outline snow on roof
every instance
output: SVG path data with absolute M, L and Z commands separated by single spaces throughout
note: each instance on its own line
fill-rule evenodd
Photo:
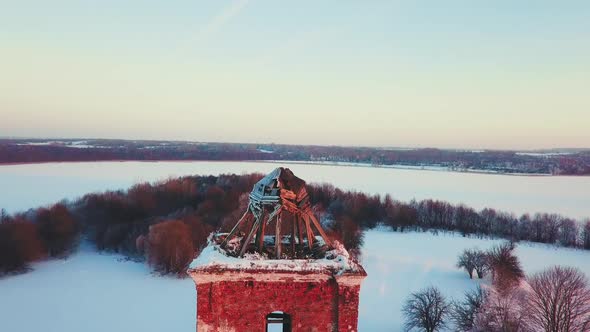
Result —
M 204 248 L 200 255 L 190 264 L 189 271 L 223 270 L 244 271 L 266 271 L 289 272 L 328 272 L 332 274 L 339 275 L 347 273 L 364 273 L 364 270 L 352 259 L 347 251 L 342 244 L 337 241 L 333 241 L 333 245 L 334 249 L 327 251 L 325 257 L 320 259 L 270 259 L 258 253 L 246 253 L 243 258 L 233 257 L 226 254 L 226 251 L 210 239 L 208 246 Z

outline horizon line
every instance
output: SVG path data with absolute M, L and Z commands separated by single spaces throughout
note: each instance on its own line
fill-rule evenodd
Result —
M 471 152 L 475 153 L 482 152 L 535 152 L 575 150 L 577 152 L 590 151 L 590 147 L 564 147 L 542 148 L 521 149 L 483 148 L 469 148 L 447 147 L 425 146 L 400 146 L 378 145 L 371 146 L 367 145 L 352 145 L 330 144 L 309 144 L 289 143 L 233 141 L 206 141 L 179 139 L 144 139 L 122 138 L 88 137 L 43 137 L 21 136 L 0 136 L 0 140 L 53 140 L 74 141 L 78 140 L 113 141 L 121 141 L 160 142 L 204 143 L 205 144 L 240 144 L 263 145 L 296 146 L 334 147 L 375 149 L 422 150 L 431 149 L 464 152 Z

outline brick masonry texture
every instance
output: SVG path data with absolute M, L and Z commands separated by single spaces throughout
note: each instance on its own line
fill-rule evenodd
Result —
M 216 271 L 191 271 L 190 273 L 197 285 L 197 332 L 225 331 L 230 332 L 253 331 L 266 331 L 266 315 L 272 312 L 281 311 L 290 315 L 292 332 L 321 331 L 356 331 L 357 327 L 360 284 L 366 273 L 362 272 L 347 276 L 332 276 L 322 272 L 315 273 L 282 273 L 274 271 L 255 271 L 243 272 L 214 270 Z

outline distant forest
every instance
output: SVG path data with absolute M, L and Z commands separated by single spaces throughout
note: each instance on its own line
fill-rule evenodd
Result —
M 30 262 L 46 258 L 64 257 L 73 252 L 81 238 L 90 240 L 99 250 L 121 253 L 133 259 L 145 260 L 159 273 L 183 275 L 189 263 L 206 244 L 208 235 L 214 230 L 227 231 L 233 226 L 245 209 L 252 186 L 261 178 L 261 174 L 244 175 L 194 176 L 171 179 L 163 182 L 138 184 L 127 190 L 88 194 L 79 199 L 12 215 L 0 212 L 0 274 L 26 270 Z M 363 231 L 382 225 L 390 226 L 394 231 L 455 231 L 467 236 L 503 238 L 513 241 L 530 241 L 590 250 L 590 220 L 582 222 L 553 214 L 542 214 L 517 216 L 489 208 L 477 211 L 469 207 L 433 200 L 402 202 L 387 196 L 370 195 L 353 191 L 344 191 L 327 184 L 310 184 L 308 189 L 314 212 L 330 235 L 344 244 L 356 256 L 363 243 Z
M 433 148 L 407 149 L 359 147 L 316 146 L 261 144 L 220 143 L 204 143 L 169 141 L 90 140 L 0 139 L 0 164 L 13 163 L 29 163 L 71 161 L 108 161 L 121 160 L 150 161 L 195 160 L 240 161 L 271 160 L 317 162 L 339 162 L 360 163 L 377 166 L 391 165 L 417 167 L 438 167 L 450 170 L 527 174 L 582 175 L 590 175 L 590 150 L 552 150 L 533 152 L 500 151 L 492 150 L 477 151 L 432 149 Z

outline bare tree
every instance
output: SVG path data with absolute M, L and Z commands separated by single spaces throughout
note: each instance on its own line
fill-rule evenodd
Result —
M 567 331 L 588 331 L 590 327 L 590 290 L 587 279 L 581 271 L 576 268 L 556 266 L 534 275 L 529 280 L 531 291 L 528 301 L 528 313 L 529 325 L 536 331 L 558 332 Z
M 583 245 L 585 249 L 590 249 L 590 219 L 588 220 L 587 220 L 584 226 L 584 228 L 582 236 L 583 241 Z
M 576 247 L 578 242 L 578 237 L 579 231 L 577 222 L 575 220 L 568 218 L 564 218 L 561 223 L 559 231 L 559 241 L 563 246 L 570 247 Z
M 476 250 L 468 249 L 466 249 L 459 255 L 458 260 L 456 265 L 458 268 L 462 268 L 465 269 L 471 280 L 473 277 L 473 271 L 476 267 L 476 261 L 475 263 L 477 252 L 476 254 Z
M 477 273 L 479 279 L 483 278 L 489 269 L 487 254 L 483 251 L 476 249 L 466 249 L 459 255 L 456 267 L 465 269 L 471 279 L 473 279 L 473 273 L 474 269 Z
M 514 255 L 513 251 L 515 247 L 513 243 L 506 242 L 491 249 L 488 254 L 489 264 L 492 274 L 492 281 L 497 290 L 501 293 L 506 292 L 517 286 L 524 277 L 524 272 L 517 257 Z
M 479 279 L 482 279 L 485 275 L 490 269 L 489 260 L 488 254 L 482 251 L 478 250 L 474 258 L 475 268 L 476 271 Z
M 464 300 L 460 302 L 452 301 L 450 316 L 457 330 L 464 331 L 471 331 L 474 327 L 476 317 L 481 311 L 488 292 L 481 287 L 476 288 L 476 289 L 466 292 Z
M 402 311 L 405 318 L 405 322 L 404 326 L 406 331 L 410 331 L 417 328 L 419 331 L 434 332 L 446 327 L 446 319 L 449 313 L 450 307 L 445 298 L 437 288 L 433 287 L 429 287 L 418 292 L 412 293 L 403 306 Z

